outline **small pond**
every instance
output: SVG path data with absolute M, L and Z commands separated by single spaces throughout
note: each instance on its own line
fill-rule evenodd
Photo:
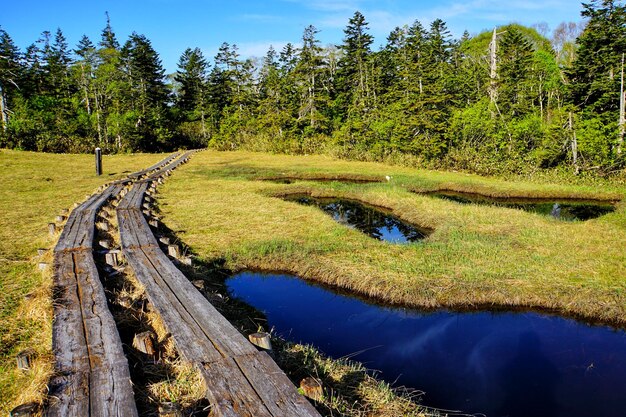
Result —
M 268 181 L 281 184 L 291 184 L 300 181 L 328 182 L 337 182 L 357 184 L 378 183 L 384 181 L 381 179 L 372 178 L 346 177 L 312 177 L 308 178 L 304 177 L 299 177 L 282 176 L 278 177 L 261 178 L 259 179 L 263 181 Z
M 477 194 L 452 191 L 437 191 L 424 194 L 464 204 L 490 205 L 523 210 L 549 216 L 563 220 L 570 221 L 578 220 L 583 221 L 602 216 L 615 210 L 613 203 L 591 200 L 562 199 L 518 198 L 506 198 L 488 197 Z
M 333 219 L 342 224 L 353 227 L 371 237 L 380 240 L 396 243 L 403 243 L 419 241 L 427 237 L 429 231 L 417 227 L 401 220 L 382 209 L 367 205 L 356 201 L 344 199 L 311 197 L 307 195 L 291 195 L 283 198 L 288 201 L 293 201 L 305 205 L 317 207 L 331 215 Z
M 333 358 L 349 356 L 380 372 L 380 377 L 397 386 L 405 386 L 424 391 L 423 405 L 470 413 L 482 413 L 489 417 L 554 417 L 623 416 L 626 408 L 626 332 L 599 326 L 591 326 L 569 319 L 532 313 L 487 313 L 426 312 L 377 306 L 312 285 L 291 276 L 243 272 L 227 280 L 227 285 L 232 295 L 263 311 L 267 317 L 269 326 L 288 340 L 313 344 Z

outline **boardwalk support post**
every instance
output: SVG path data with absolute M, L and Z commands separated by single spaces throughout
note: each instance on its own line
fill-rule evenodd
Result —
M 27 349 L 18 353 L 16 358 L 17 364 L 17 368 L 20 370 L 30 370 L 32 366 L 32 362 L 35 355 L 35 351 L 31 349 Z
M 322 383 L 318 379 L 311 377 L 307 377 L 302 380 L 300 384 L 300 389 L 303 394 L 307 397 L 316 401 L 322 400 L 323 392 Z
M 248 337 L 251 343 L 258 347 L 262 349 L 272 351 L 271 339 L 269 333 L 263 332 L 258 332 L 249 335 Z

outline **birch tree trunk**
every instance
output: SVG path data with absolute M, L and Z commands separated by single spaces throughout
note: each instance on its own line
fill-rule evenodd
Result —
M 617 150 L 617 154 L 620 155 L 622 151 L 622 148 L 624 139 L 626 119 L 625 112 L 625 101 L 626 99 L 624 95 L 624 53 L 622 54 L 621 73 L 620 101 L 619 120 L 619 133 Z
M 577 159 L 578 156 L 577 151 L 577 139 L 575 130 L 573 128 L 573 122 L 572 113 L 570 110 L 569 115 L 569 120 L 568 127 L 572 134 L 571 150 L 572 154 L 572 159 L 575 170 L 575 173 L 578 174 L 579 173 L 579 169 Z
M 0 109 L 2 124 L 2 129 L 6 132 L 8 128 L 8 109 L 6 95 L 2 87 L 2 85 L 0 85 Z
M 497 77 L 497 33 L 495 27 L 493 31 L 492 39 L 489 46 L 490 54 L 490 83 L 489 94 L 491 103 L 496 103 L 497 97 L 497 85 L 496 81 Z

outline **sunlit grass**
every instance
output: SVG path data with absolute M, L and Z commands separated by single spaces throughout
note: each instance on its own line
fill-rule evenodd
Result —
M 163 155 L 126 155 L 104 156 L 103 161 L 104 174 L 99 177 L 95 175 L 94 157 L 89 155 L 59 155 L 0 150 L 0 237 L 0 414 L 6 415 L 13 407 L 26 402 L 43 400 L 52 367 L 51 338 L 52 317 L 51 296 L 51 274 L 49 269 L 43 273 L 38 270 L 37 264 L 42 261 L 50 263 L 52 258 L 49 254 L 40 259 L 37 254 L 37 248 L 53 248 L 56 238 L 48 235 L 47 223 L 53 222 L 62 209 L 71 209 L 73 203 L 82 201 L 102 184 L 148 166 L 163 158 Z M 36 353 L 33 369 L 29 371 L 20 371 L 16 369 L 15 357 L 18 352 L 31 347 Z
M 514 182 L 457 173 L 442 173 L 368 163 L 337 161 L 321 156 L 297 157 L 238 152 L 230 153 L 203 152 L 197 155 L 161 188 L 160 202 L 165 222 L 201 257 L 208 261 L 222 259 L 233 270 L 252 268 L 283 270 L 393 303 L 419 307 L 483 308 L 491 306 L 506 307 L 541 308 L 611 323 L 626 325 L 626 204 L 620 203 L 614 213 L 587 222 L 564 222 L 540 215 L 512 209 L 459 204 L 413 193 L 409 190 L 446 188 L 501 196 L 574 197 L 597 199 L 623 199 L 625 188 L 612 184 L 585 186 Z M 319 196 L 349 197 L 390 209 L 404 220 L 433 229 L 433 234 L 423 243 L 395 245 L 373 240 L 355 230 L 339 225 L 318 209 L 284 201 L 274 196 L 304 191 Z M 390 182 L 368 184 L 324 183 L 305 181 L 287 185 L 258 181 L 253 178 L 280 175 L 305 176 L 313 174 L 330 176 L 353 175 L 391 176 Z

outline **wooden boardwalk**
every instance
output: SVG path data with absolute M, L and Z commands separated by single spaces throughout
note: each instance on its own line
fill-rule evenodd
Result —
M 313 406 L 303 397 L 267 353 L 259 351 L 224 318 L 176 267 L 160 248 L 142 212 L 145 195 L 151 183 L 161 175 L 175 168 L 175 164 L 184 162 L 190 155 L 185 154 L 173 164 L 163 168 L 145 180 L 137 182 L 116 208 L 123 253 L 138 279 L 145 288 L 151 304 L 159 314 L 172 337 L 181 356 L 200 370 L 206 382 L 208 399 L 214 416 L 277 417 L 306 416 L 320 416 Z
M 293 384 L 267 354 L 259 351 L 220 314 L 163 253 L 142 212 L 148 189 L 178 166 L 188 160 L 192 152 L 181 155 L 177 153 L 146 169 L 129 175 L 128 179 L 111 183 L 104 191 L 91 197 L 71 213 L 54 250 L 54 281 L 55 289 L 53 335 L 53 348 L 55 359 L 55 373 L 50 384 L 49 404 L 44 414 L 49 417 L 72 416 L 138 416 L 127 362 L 116 326 L 108 307 L 103 287 L 93 257 L 96 217 L 105 202 L 124 193 L 129 183 L 134 184 L 116 208 L 123 253 L 138 279 L 145 287 L 149 300 L 172 335 L 180 355 L 199 369 L 207 385 L 207 398 L 211 405 L 211 416 L 276 417 L 320 417 L 313 406 L 297 392 Z
M 93 256 L 96 216 L 101 207 L 110 199 L 118 195 L 127 181 L 118 181 L 108 186 L 102 193 L 96 194 L 72 211 L 54 249 L 53 273 L 54 289 L 53 351 L 55 359 L 55 373 L 50 383 L 49 404 L 44 414 L 51 417 L 80 416 L 138 416 L 130 379 L 128 364 L 114 320 L 108 308 L 107 301 Z M 171 160 L 171 156 L 150 169 L 155 170 Z

